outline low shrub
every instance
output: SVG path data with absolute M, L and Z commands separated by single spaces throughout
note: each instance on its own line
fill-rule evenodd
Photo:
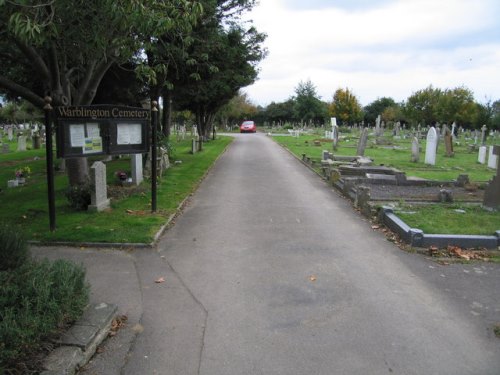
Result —
M 4 223 L 0 223 L 0 271 L 18 268 L 30 258 L 30 254 L 27 242 L 23 232 L 16 227 Z
M 74 209 L 78 211 L 85 211 L 91 203 L 91 189 L 89 184 L 78 186 L 69 186 L 66 191 L 65 194 L 70 206 Z
M 89 294 L 89 288 L 85 280 L 85 272 L 84 268 L 63 260 L 52 262 L 45 260 L 39 262 L 29 261 L 15 269 L 0 272 L 0 372 L 15 368 L 16 363 L 22 362 L 25 356 L 38 350 L 41 346 L 44 339 L 55 333 L 70 322 L 79 318 L 88 302 Z

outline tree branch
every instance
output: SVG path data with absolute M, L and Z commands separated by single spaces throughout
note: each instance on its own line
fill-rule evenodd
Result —
M 46 80 L 50 80 L 50 72 L 45 62 L 41 56 L 37 52 L 33 47 L 28 45 L 17 38 L 13 38 L 14 42 L 22 53 L 27 57 L 29 61 L 31 61 L 36 71 L 37 71 L 41 74 L 42 78 L 45 78 Z
M 93 100 L 96 94 L 99 85 L 102 79 L 105 74 L 116 60 L 116 59 L 108 57 L 107 59 L 104 57 L 95 69 L 93 75 L 90 79 L 88 85 L 86 89 L 82 94 L 81 105 L 89 105 Z
M 0 76 L 0 87 L 4 88 L 17 95 L 25 99 L 37 107 L 44 107 L 45 103 L 44 99 L 27 88 L 16 83 L 3 76 Z

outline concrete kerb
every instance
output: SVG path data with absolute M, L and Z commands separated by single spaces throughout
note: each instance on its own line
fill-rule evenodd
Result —
M 104 339 L 108 336 L 112 322 L 115 317 L 117 310 L 117 305 L 103 303 L 88 306 L 83 315 L 76 323 L 55 342 L 59 346 L 53 351 L 49 355 L 44 361 L 43 366 L 45 370 L 40 375 L 75 374 L 77 370 L 88 362 Z
M 395 214 L 392 208 L 384 206 L 381 209 L 379 217 L 380 221 L 394 232 L 398 234 L 405 242 L 414 247 L 428 247 L 433 246 L 444 247 L 452 245 L 467 248 L 476 248 L 480 247 L 490 249 L 496 249 L 500 247 L 500 230 L 497 230 L 494 235 L 489 236 L 479 235 L 460 235 L 438 234 L 425 234 L 422 230 L 415 228 L 411 228 Z

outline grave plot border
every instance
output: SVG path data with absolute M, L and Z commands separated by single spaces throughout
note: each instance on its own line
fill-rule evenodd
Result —
M 432 246 L 444 247 L 451 246 L 457 246 L 465 248 L 473 248 L 482 247 L 491 249 L 500 247 L 500 230 L 497 230 L 494 235 L 489 236 L 479 235 L 461 235 L 439 234 L 425 234 L 422 230 L 408 226 L 403 220 L 396 215 L 391 207 L 383 206 L 379 212 L 379 221 L 401 237 L 407 243 L 412 246 L 426 248 Z

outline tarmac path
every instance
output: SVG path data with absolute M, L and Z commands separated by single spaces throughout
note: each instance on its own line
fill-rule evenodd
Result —
M 173 227 L 166 232 L 155 250 L 139 249 L 128 252 L 97 249 L 35 248 L 37 256 L 62 257 L 84 262 L 92 288 L 92 300 L 118 304 L 120 313 L 128 315 L 127 326 L 105 344 L 103 349 L 81 373 L 86 374 L 200 374 L 205 375 L 270 374 L 345 374 L 500 375 L 500 340 L 493 334 L 492 325 L 500 322 L 500 265 L 487 263 L 440 265 L 418 254 L 405 253 L 389 242 L 321 179 L 263 134 L 237 135 L 234 143 L 218 161 Z M 164 283 L 153 282 L 163 276 Z

